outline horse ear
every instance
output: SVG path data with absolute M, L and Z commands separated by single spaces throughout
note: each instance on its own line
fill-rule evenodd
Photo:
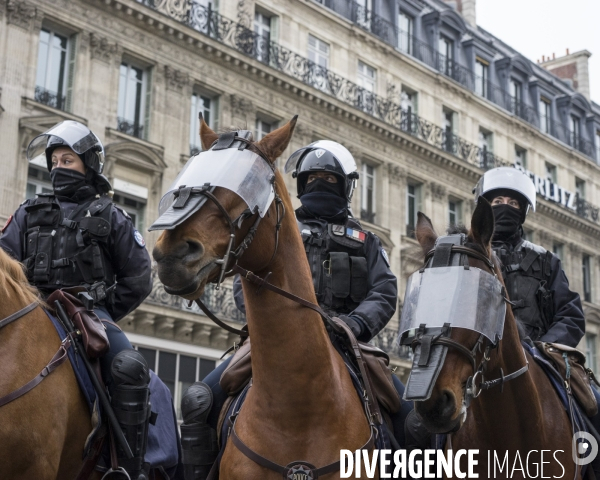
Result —
M 269 133 L 256 144 L 260 151 L 264 153 L 270 162 L 274 162 L 286 149 L 290 141 L 297 121 L 298 115 L 295 115 L 287 124 Z
M 475 243 L 482 245 L 487 251 L 494 232 L 494 215 L 492 206 L 485 197 L 480 196 L 478 199 L 476 208 L 471 219 L 471 235 Z
M 433 249 L 436 241 L 438 237 L 434 229 L 431 221 L 426 215 L 421 212 L 418 212 L 418 219 L 415 234 L 416 232 L 416 237 L 423 250 L 424 253 L 426 253 Z
M 199 133 L 201 140 L 203 150 L 208 150 L 212 145 L 218 138 L 218 134 L 213 131 L 203 119 L 202 113 L 199 113 L 200 124 Z

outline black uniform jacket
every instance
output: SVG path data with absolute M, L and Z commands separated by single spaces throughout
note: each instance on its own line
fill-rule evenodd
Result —
M 112 204 L 111 224 L 112 228 L 108 243 L 108 250 L 116 277 L 117 284 L 115 289 L 114 304 L 106 306 L 112 318 L 117 321 L 138 307 L 149 294 L 152 288 L 151 269 L 151 260 L 141 236 L 135 228 L 131 219 L 121 209 Z M 5 227 L 0 238 L 0 247 L 18 261 L 24 261 L 24 241 L 26 230 L 25 217 L 27 213 L 24 207 L 28 205 L 28 199 L 18 209 Z M 62 207 L 71 210 L 77 205 L 71 202 L 59 201 Z

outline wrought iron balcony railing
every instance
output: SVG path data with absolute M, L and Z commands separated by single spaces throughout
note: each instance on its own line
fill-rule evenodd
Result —
M 360 215 L 361 220 L 363 220 L 370 223 L 375 223 L 375 221 L 376 213 L 372 211 L 366 210 L 361 210 Z
M 139 138 L 143 138 L 144 126 L 137 123 L 126 120 L 122 118 L 118 118 L 117 125 L 117 130 L 128 135 L 133 136 Z
M 235 304 L 232 285 L 228 283 L 223 283 L 217 291 L 212 284 L 207 285 L 205 292 L 201 298 L 205 304 L 216 316 L 225 320 L 241 323 L 245 323 L 245 317 L 243 313 L 238 310 Z M 191 306 L 188 306 L 188 301 L 178 296 L 171 295 L 166 292 L 158 277 L 157 271 L 153 268 L 152 275 L 153 289 L 145 301 L 151 304 L 163 306 L 175 309 L 204 315 L 195 303 Z
M 576 200 L 576 210 L 578 215 L 588 220 L 598 223 L 600 219 L 600 209 L 597 207 L 591 204 L 584 199 L 578 197 Z
M 36 86 L 34 96 L 35 101 L 54 108 L 61 110 L 65 110 L 66 106 L 66 97 L 55 92 L 47 90 L 42 87 Z

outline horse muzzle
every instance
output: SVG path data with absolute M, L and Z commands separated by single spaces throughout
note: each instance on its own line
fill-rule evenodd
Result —
M 421 418 L 424 426 L 432 433 L 437 434 L 441 434 L 454 432 L 460 429 L 466 418 L 466 407 L 462 401 L 459 405 L 453 392 L 449 390 L 442 390 L 439 394 L 424 402 L 415 402 L 415 409 Z

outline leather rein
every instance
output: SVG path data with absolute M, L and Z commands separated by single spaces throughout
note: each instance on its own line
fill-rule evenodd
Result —
M 61 343 L 58 350 L 47 364 L 37 376 L 16 390 L 0 398 L 0 407 L 5 405 L 24 395 L 34 388 L 67 359 L 67 352 L 71 345 L 70 337 L 67 336 Z M 40 306 L 39 301 L 35 301 L 16 312 L 1 320 L 0 321 L 0 329 L 17 320 L 27 315 Z
M 506 376 L 500 368 L 500 377 L 492 380 L 484 380 L 484 374 L 487 364 L 490 359 L 491 350 L 498 348 L 499 344 L 487 341 L 481 362 L 477 366 L 477 353 L 481 353 L 485 337 L 481 333 L 472 350 L 449 337 L 449 329 L 443 329 L 440 334 L 432 338 L 427 339 L 423 332 L 419 332 L 411 344 L 413 350 L 419 345 L 429 351 L 432 345 L 441 345 L 453 348 L 465 356 L 472 365 L 473 375 L 469 377 L 465 386 L 465 403 L 468 407 L 472 399 L 477 398 L 483 390 L 488 390 L 499 385 L 502 393 L 505 382 L 512 380 L 526 373 L 530 367 L 526 358 L 526 365 Z M 468 267 L 468 257 L 482 261 L 490 271 L 492 275 L 496 276 L 494 263 L 491 259 L 474 249 L 461 245 L 451 245 L 451 252 L 465 255 L 465 267 Z M 423 269 L 425 268 L 435 252 L 435 248 L 426 253 Z M 503 290 L 502 294 L 505 302 L 512 305 L 511 301 L 507 298 Z

